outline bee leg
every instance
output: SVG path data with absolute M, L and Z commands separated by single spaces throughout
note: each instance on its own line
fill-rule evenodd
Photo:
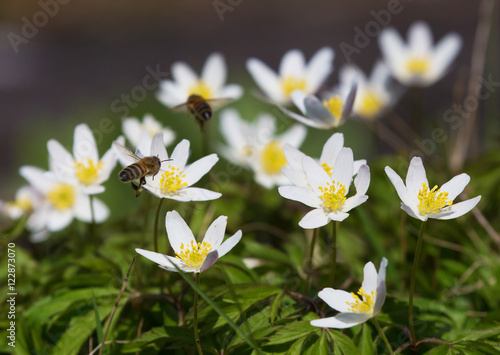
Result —
M 136 197 L 138 197 L 142 191 L 142 187 L 139 185 L 140 186 L 133 184 L 135 183 L 131 182 L 131 186 L 132 188 L 136 193 Z
M 140 181 L 140 185 L 145 185 L 146 184 L 145 177 L 141 177 Z

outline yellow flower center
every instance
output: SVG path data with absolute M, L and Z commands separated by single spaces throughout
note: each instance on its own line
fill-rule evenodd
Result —
M 321 166 L 328 174 L 331 178 L 332 174 L 333 167 L 331 167 L 327 164 L 326 163 L 322 163 Z
M 247 157 L 252 155 L 253 154 L 253 150 L 251 146 L 247 144 L 243 146 L 242 151 L 241 151 L 244 156 L 248 156 Z
M 155 127 L 150 126 L 143 124 L 140 127 L 141 130 L 145 130 L 149 132 L 151 137 L 152 137 L 160 130 Z
M 75 191 L 74 187 L 68 184 L 62 183 L 58 183 L 48 192 L 47 197 L 51 204 L 57 208 L 57 209 L 62 211 L 72 207 L 75 201 Z
M 183 180 L 185 177 L 185 173 L 184 175 L 180 168 L 169 165 L 166 172 L 161 175 L 160 181 L 160 185 L 161 189 L 164 194 L 169 194 L 174 193 L 183 187 L 189 186 Z
M 191 87 L 189 91 L 189 95 L 198 95 L 205 99 L 206 100 L 211 99 L 213 96 L 211 88 L 203 81 L 199 79 L 195 85 Z
M 198 268 L 202 266 L 208 254 L 212 249 L 211 245 L 205 242 L 195 244 L 195 242 L 191 240 L 191 244 L 186 246 L 183 244 L 180 245 L 181 252 L 180 254 L 176 252 L 176 258 L 181 260 L 187 265 L 192 268 Z
M 78 179 L 82 184 L 87 185 L 91 185 L 99 176 L 99 172 L 103 167 L 104 163 L 98 161 L 96 165 L 93 160 L 87 157 L 87 162 L 75 162 L 75 169 L 76 175 Z
M 346 199 L 345 194 L 346 196 L 346 189 L 344 185 L 333 181 L 331 184 L 327 182 L 327 187 L 318 187 L 323 194 L 319 197 L 323 202 L 325 211 L 332 212 L 339 210 L 343 206 Z
M 298 78 L 291 76 L 286 76 L 281 79 L 281 84 L 284 95 L 288 98 L 289 98 L 291 93 L 296 90 L 306 91 L 307 86 L 307 82 L 306 80 L 302 78 Z
M 32 203 L 30 199 L 25 197 L 22 197 L 15 200 L 16 201 L 11 201 L 6 204 L 7 209 L 12 209 L 16 208 L 22 211 L 23 212 L 28 212 L 32 210 Z
M 427 184 L 423 182 L 422 188 L 419 192 L 418 197 L 419 203 L 418 207 L 419 211 L 422 215 L 426 215 L 441 212 L 440 210 L 447 206 L 451 206 L 453 202 L 448 200 L 448 192 L 441 192 L 437 185 L 433 187 L 430 191 Z
M 406 68 L 411 74 L 416 75 L 424 75 L 429 71 L 430 65 L 429 61 L 427 58 L 423 57 L 416 57 L 412 58 L 409 58 L 406 64 Z
M 362 287 L 361 287 L 356 294 L 352 292 L 351 293 L 354 302 L 345 302 L 352 308 L 348 308 L 348 311 L 355 313 L 362 313 L 373 314 L 374 306 L 374 300 L 377 294 L 376 292 L 372 291 L 369 295 L 364 291 Z
M 361 103 L 359 107 L 359 114 L 363 117 L 370 118 L 375 116 L 379 113 L 383 106 L 377 95 L 372 92 L 366 92 L 361 97 Z
M 323 104 L 328 110 L 334 118 L 337 124 L 339 123 L 342 117 L 342 115 L 344 104 L 340 98 L 341 97 L 335 96 L 327 100 L 323 100 Z
M 281 173 L 281 168 L 286 165 L 286 159 L 283 150 L 282 146 L 276 141 L 270 141 L 262 151 L 260 159 L 262 168 L 265 173 L 272 175 Z

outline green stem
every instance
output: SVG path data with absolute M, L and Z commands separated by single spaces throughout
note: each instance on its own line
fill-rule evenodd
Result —
M 194 292 L 194 302 L 193 306 L 194 312 L 194 332 L 196 343 L 197 348 L 199 355 L 202 355 L 203 353 L 201 346 L 201 343 L 199 338 L 198 325 L 198 293 L 195 289 Z M 195 281 L 197 286 L 199 287 L 199 285 L 200 273 L 195 273 Z
M 312 262 L 315 244 L 320 230 L 321 229 L 317 228 L 314 231 L 309 250 L 309 255 L 307 261 L 307 265 L 306 274 L 307 274 L 305 282 L 304 293 L 307 297 L 308 290 L 309 288 L 312 271 Z
M 96 251 L 100 243 L 99 242 L 98 237 L 96 231 L 95 215 L 93 207 L 93 195 L 89 195 L 90 209 L 91 213 L 90 232 L 91 235 L 93 240 L 94 240 Z
M 162 203 L 163 203 L 164 198 L 160 198 L 156 212 L 154 223 L 154 246 L 155 252 L 158 252 L 158 221 Z
M 336 260 L 337 248 L 336 244 L 337 234 L 337 227 L 338 223 L 337 221 L 333 221 L 332 234 L 332 239 L 331 241 L 332 245 L 331 264 L 331 268 L 329 282 L 329 287 L 333 287 L 333 283 L 335 278 L 336 264 Z
M 394 353 L 390 344 L 388 340 L 378 322 L 375 317 L 371 319 L 377 329 L 388 350 L 390 355 L 394 355 Z
M 422 243 L 427 221 L 423 221 L 420 230 L 418 238 L 417 243 L 414 259 L 411 276 L 410 286 L 409 305 L 409 326 L 411 338 L 410 340 L 412 347 L 416 347 L 416 339 L 413 320 L 413 301 L 415 285 L 416 273 L 419 261 L 421 250 Z

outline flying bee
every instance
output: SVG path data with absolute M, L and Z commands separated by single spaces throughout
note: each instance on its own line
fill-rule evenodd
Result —
M 204 131 L 204 123 L 212 118 L 213 111 L 212 107 L 217 108 L 226 104 L 233 100 L 231 99 L 222 98 L 220 99 L 205 99 L 199 95 L 193 94 L 188 97 L 187 102 L 177 106 L 176 106 L 171 109 L 178 110 L 187 108 L 188 112 L 193 115 L 199 125 L 201 130 Z
M 121 154 L 135 160 L 134 163 L 127 166 L 120 171 L 118 175 L 119 179 L 123 182 L 130 182 L 133 189 L 136 193 L 137 198 L 143 190 L 142 185 L 146 184 L 145 177 L 150 176 L 154 179 L 155 175 L 157 175 L 160 170 L 161 164 L 164 161 L 168 161 L 173 159 L 160 160 L 159 156 L 150 156 L 141 158 L 117 142 L 113 142 L 114 148 Z M 133 183 L 139 179 L 139 184 L 137 185 Z

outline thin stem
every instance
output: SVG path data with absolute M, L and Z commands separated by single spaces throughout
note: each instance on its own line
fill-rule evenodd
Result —
M 154 246 L 155 252 L 158 252 L 158 221 L 162 203 L 163 203 L 164 198 L 160 198 L 156 212 L 154 223 Z
M 97 237 L 96 228 L 95 215 L 93 205 L 93 195 L 89 195 L 89 199 L 91 215 L 90 229 L 90 233 L 95 244 L 96 249 L 98 248 L 99 244 L 98 235 Z
M 327 284 L 331 287 L 333 287 L 333 283 L 335 278 L 336 264 L 336 260 L 337 248 L 336 244 L 337 234 L 337 228 L 338 222 L 334 220 L 332 230 L 332 238 L 331 242 L 332 244 L 331 265 L 331 269 L 330 273 L 329 284 Z
M 371 320 L 377 329 L 389 352 L 389 354 L 394 355 L 394 353 L 386 336 L 385 335 L 376 318 L 372 318 Z
M 411 340 L 412 347 L 416 347 L 416 339 L 413 320 L 413 301 L 415 285 L 416 273 L 419 261 L 422 243 L 427 221 L 423 221 L 420 230 L 417 243 L 412 270 L 411 277 L 410 285 L 409 306 L 409 325 Z
M 401 253 L 401 260 L 403 264 L 406 262 L 407 242 L 407 231 L 406 227 L 407 213 L 402 210 L 401 209 L 400 228 L 400 233 Z
M 198 325 L 198 293 L 195 289 L 194 292 L 194 302 L 193 306 L 194 312 L 194 332 L 196 343 L 197 348 L 199 355 L 202 355 L 203 353 L 201 346 L 201 343 L 199 338 Z M 197 286 L 199 286 L 200 273 L 195 273 L 195 281 Z
M 306 272 L 307 276 L 306 277 L 304 290 L 304 294 L 307 295 L 310 284 L 310 282 L 312 271 L 312 262 L 315 244 L 320 230 L 321 229 L 317 228 L 314 230 L 309 250 L 309 255 L 307 261 L 307 267 Z

